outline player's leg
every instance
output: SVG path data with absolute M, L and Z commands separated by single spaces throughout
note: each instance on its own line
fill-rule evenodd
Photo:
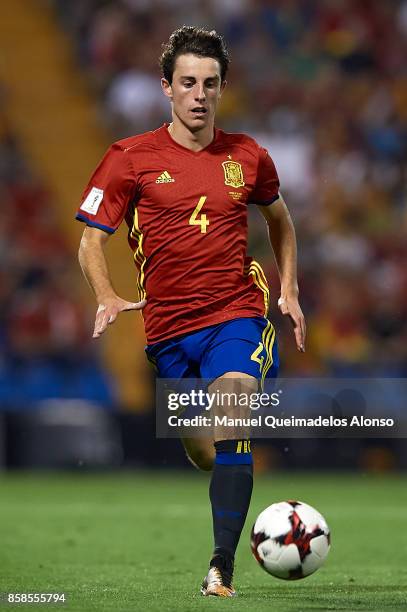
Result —
M 232 596 L 234 592 L 232 581 L 234 557 L 250 504 L 253 485 L 253 465 L 250 441 L 247 429 L 216 428 L 214 445 L 216 454 L 210 486 L 210 497 L 212 509 L 214 541 L 214 550 L 208 575 L 203 584 L 202 593 L 206 595 Z M 219 391 L 238 395 L 256 393 L 264 372 L 275 375 L 277 371 L 278 360 L 274 344 L 274 328 L 267 319 L 237 319 L 224 325 L 214 339 L 202 367 L 204 377 L 209 377 L 215 373 L 221 374 L 210 387 L 211 392 Z M 223 405 L 220 409 L 232 416 L 246 417 L 250 414 L 244 414 L 241 407 Z M 223 371 L 228 365 L 234 371 Z
M 203 471 L 211 471 L 213 468 L 215 456 L 215 451 L 212 439 L 206 438 L 182 438 L 182 442 L 188 458 L 194 467 Z
M 162 342 L 146 347 L 146 353 L 149 360 L 154 366 L 159 377 L 178 381 L 187 378 L 196 378 L 200 375 L 198 367 L 194 368 L 193 363 L 187 353 L 186 338 L 180 338 Z M 182 442 L 188 458 L 194 467 L 204 471 L 208 471 L 212 470 L 215 454 L 212 439 L 204 438 L 182 438 Z
M 244 526 L 251 499 L 253 484 L 253 463 L 250 442 L 247 429 L 239 427 L 215 427 L 214 447 L 216 452 L 209 491 L 212 510 L 214 549 L 210 564 L 210 569 L 203 585 L 202 591 L 203 595 L 231 596 L 235 594 L 232 583 L 235 552 Z M 227 372 L 209 387 L 209 392 L 228 393 L 235 393 L 240 397 L 244 394 L 256 393 L 258 388 L 257 379 L 243 372 Z M 236 405 L 221 406 L 221 412 L 232 418 L 237 416 Z M 238 408 L 239 417 L 247 418 L 249 409 L 245 411 Z

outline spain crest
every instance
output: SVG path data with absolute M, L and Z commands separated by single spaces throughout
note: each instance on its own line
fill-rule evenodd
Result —
M 232 160 L 221 162 L 224 170 L 225 180 L 225 184 L 235 188 L 241 187 L 245 185 L 242 168 L 241 164 L 237 162 Z

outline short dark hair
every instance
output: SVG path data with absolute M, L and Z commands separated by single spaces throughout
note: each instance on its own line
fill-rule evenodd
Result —
M 191 53 L 200 57 L 209 57 L 218 60 L 221 70 L 221 81 L 224 82 L 230 61 L 224 38 L 214 30 L 208 30 L 191 26 L 184 26 L 183 26 L 172 33 L 167 43 L 163 43 L 163 51 L 159 59 L 159 63 L 164 77 L 171 84 L 176 60 L 179 55 Z

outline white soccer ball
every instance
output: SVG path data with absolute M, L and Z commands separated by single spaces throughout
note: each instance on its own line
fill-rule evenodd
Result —
M 251 548 L 254 556 L 262 568 L 270 574 L 281 579 L 292 580 L 303 578 L 315 572 L 324 563 L 330 548 L 330 530 L 323 516 L 311 506 L 299 501 L 290 501 L 272 504 L 260 513 L 251 531 Z

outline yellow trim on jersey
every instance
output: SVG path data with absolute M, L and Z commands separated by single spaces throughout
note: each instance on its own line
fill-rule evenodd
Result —
M 257 261 L 253 260 L 249 265 L 245 267 L 244 272 L 247 275 L 251 275 L 256 286 L 263 292 L 264 304 L 264 316 L 268 316 L 267 315 L 269 308 L 269 291 L 267 281 L 263 270 L 260 265 Z
M 137 243 L 137 246 L 134 253 L 134 259 L 139 267 L 139 273 L 137 281 L 137 286 L 139 294 L 139 299 L 141 300 L 146 298 L 146 292 L 144 286 L 144 266 L 146 262 L 146 258 L 143 251 L 143 235 L 139 227 L 137 207 L 134 210 L 133 226 L 130 235 Z
M 262 341 L 266 351 L 266 359 L 263 365 L 261 375 L 261 387 L 263 390 L 265 378 L 269 369 L 273 363 L 273 348 L 275 340 L 275 328 L 269 320 L 262 334 Z

